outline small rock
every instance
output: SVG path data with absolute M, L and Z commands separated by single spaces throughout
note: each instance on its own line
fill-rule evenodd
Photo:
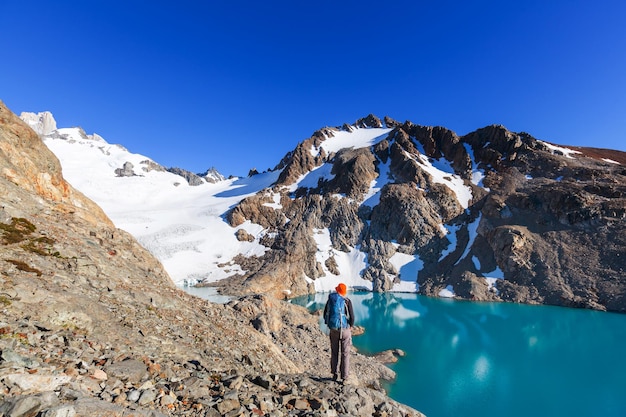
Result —
M 128 381 L 132 383 L 139 383 L 147 373 L 147 366 L 142 362 L 137 360 L 130 359 L 112 364 L 105 368 L 106 373 L 123 381 Z
M 233 410 L 238 409 L 239 409 L 241 405 L 239 401 L 235 399 L 225 399 L 225 400 L 217 404 L 217 410 L 223 415 Z
M 300 410 L 306 410 L 310 408 L 309 405 L 308 401 L 298 398 L 299 399 L 292 400 L 292 404 L 295 409 Z
M 232 389 L 236 390 L 240 389 L 243 383 L 243 376 L 239 375 L 236 375 L 232 377 L 225 380 L 224 381 L 224 385 Z
M 130 402 L 137 402 L 139 399 L 141 394 L 139 390 L 131 390 L 127 395 L 127 400 Z
M 44 391 L 53 391 L 62 385 L 70 381 L 70 377 L 66 375 L 49 375 L 27 374 L 11 374 L 4 377 L 5 383 L 15 385 L 25 392 L 31 392 L 35 391 L 39 392 Z
M 43 409 L 55 406 L 57 405 L 59 401 L 54 392 L 46 392 L 38 395 L 22 395 L 4 399 L 2 404 L 0 404 L 0 415 L 10 417 L 34 416 Z
M 3 349 L 0 358 L 5 362 L 13 363 L 18 366 L 23 367 L 30 368 L 38 365 L 34 362 L 31 359 L 18 354 L 10 349 Z
M 157 395 L 157 391 L 154 389 L 147 389 L 141 393 L 141 395 L 138 401 L 138 404 L 142 405 L 146 405 L 151 403 L 155 400 Z
M 92 377 L 95 379 L 105 381 L 103 380 L 107 380 L 108 376 L 107 375 L 103 370 L 96 368 L 93 373 Z
M 258 376 L 252 380 L 253 383 L 266 389 L 270 388 L 272 384 L 272 381 L 268 378 L 264 376 Z
M 54 407 L 45 411 L 40 414 L 40 417 L 74 417 L 77 415 L 75 409 L 73 405 L 59 405 L 61 406 Z

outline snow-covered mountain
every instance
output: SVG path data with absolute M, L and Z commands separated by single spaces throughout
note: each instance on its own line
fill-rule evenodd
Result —
M 540 141 L 524 133 L 512 133 L 500 126 L 490 126 L 460 137 L 445 128 L 427 127 L 369 116 L 350 125 L 319 130 L 286 155 L 274 170 L 244 178 L 224 179 L 217 174 L 212 183 L 204 181 L 193 187 L 184 170 L 167 170 L 145 156 L 134 154 L 95 135 L 87 135 L 79 128 L 52 129 L 53 117 L 23 113 L 21 118 L 31 124 L 61 161 L 64 176 L 71 184 L 99 204 L 118 227 L 128 231 L 161 260 L 176 284 L 229 283 L 225 286 L 240 292 L 269 292 L 277 296 L 329 290 L 341 281 L 354 288 L 381 291 L 415 291 L 429 295 L 474 299 L 534 302 L 617 310 L 625 308 L 624 259 L 616 258 L 626 247 L 623 236 L 626 209 L 624 183 L 624 157 L 623 153 L 598 149 L 561 147 Z M 581 244 L 594 262 L 581 266 L 576 253 Z M 611 239 L 612 247 L 601 252 L 593 248 Z
M 80 128 L 42 129 L 38 121 L 45 120 L 55 126 L 54 120 L 49 113 L 37 114 L 23 113 L 19 116 L 41 134 L 44 142 L 61 161 L 64 176 L 74 187 L 99 204 L 118 227 L 131 233 L 161 261 L 175 283 L 179 285 L 201 281 L 214 281 L 242 271 L 235 265 L 223 266 L 238 254 L 248 255 L 262 253 L 264 248 L 256 242 L 241 242 L 236 239 L 234 229 L 224 222 L 222 217 L 229 208 L 246 196 L 256 192 L 272 183 L 278 174 L 262 174 L 251 178 L 226 180 L 213 168 L 205 174 L 212 179 L 199 186 L 192 186 L 181 176 L 167 170 L 146 156 L 131 153 L 121 145 L 110 144 L 96 134 L 88 135 Z M 260 228 L 251 224 L 242 226 L 250 233 L 258 233 Z
M 57 128 L 53 117 L 49 112 L 37 113 L 21 113 L 20 118 L 25 121 L 37 132 L 62 164 L 64 177 L 76 188 L 100 205 L 118 227 L 129 232 L 161 261 L 173 280 L 178 285 L 215 282 L 226 277 L 246 273 L 234 260 L 237 256 L 260 256 L 268 250 L 260 242 L 268 232 L 261 226 L 248 221 L 236 227 L 230 226 L 224 219 L 228 211 L 243 199 L 270 187 L 276 182 L 281 171 L 262 173 L 246 178 L 226 179 L 213 168 L 205 173 L 213 180 L 198 187 L 190 186 L 181 176 L 167 170 L 146 156 L 131 153 L 121 145 L 109 143 L 97 134 L 86 134 L 81 127 Z M 371 284 L 361 278 L 360 273 L 365 265 L 365 255 L 354 249 L 347 253 L 333 249 L 327 231 L 318 231 L 316 238 L 319 243 L 318 258 L 323 261 L 331 251 L 337 259 L 342 280 L 354 287 L 372 288 Z M 331 153 L 345 147 L 361 148 L 373 145 L 389 132 L 390 128 L 362 129 L 346 132 L 338 132 L 323 145 Z M 318 180 L 332 177 L 329 166 L 326 165 L 305 175 L 288 188 L 293 191 L 300 187 L 313 186 Z M 333 289 L 340 279 L 330 273 L 327 279 L 316 280 L 316 289 L 320 291 Z M 397 290 L 416 291 L 415 280 L 396 286 Z M 383 183 L 375 183 L 370 192 L 370 203 L 376 199 Z M 410 262 L 410 258 L 399 256 L 393 260 L 399 267 Z M 250 241 L 238 239 L 237 234 L 243 232 L 255 238 Z M 462 193 L 468 193 L 464 188 L 455 186 Z

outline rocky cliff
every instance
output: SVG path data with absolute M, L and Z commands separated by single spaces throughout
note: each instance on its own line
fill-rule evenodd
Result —
M 268 232 L 263 243 L 270 249 L 262 256 L 236 259 L 248 274 L 223 281 L 237 292 L 270 292 L 279 297 L 313 292 L 316 280 L 331 274 L 341 275 L 334 255 L 321 262 L 315 234 L 327 229 L 336 254 L 357 249 L 368 259 L 361 274 L 374 291 L 388 291 L 401 281 L 414 281 L 421 294 L 436 296 L 444 294 L 464 299 L 537 303 L 626 312 L 626 153 L 603 149 L 556 146 L 523 133 L 512 133 L 502 126 L 489 126 L 460 137 L 446 128 L 420 126 L 410 122 L 400 123 L 387 117 L 383 121 L 371 115 L 351 125 L 322 129 L 290 151 L 276 168 L 281 174 L 273 187 L 245 199 L 228 213 L 227 219 L 234 228 L 248 220 L 261 226 Z M 327 152 L 328 144 L 339 134 L 384 127 L 388 133 L 367 146 L 358 147 L 350 145 Z M 390 262 L 396 254 L 408 255 L 419 261 L 421 268 L 409 277 Z M 304 185 L 302 179 L 325 166 L 330 173 Z M 384 183 L 375 199 L 371 199 L 373 183 Z
M 326 380 L 329 355 L 325 336 L 319 330 L 317 318 L 297 306 L 260 296 L 244 297 L 225 305 L 213 304 L 176 289 L 159 262 L 124 231 L 116 229 L 99 207 L 68 184 L 63 178 L 59 161 L 43 144 L 37 134 L 0 103 L 0 311 L 0 416 L 50 416 L 273 415 L 311 415 L 314 411 L 326 415 L 420 415 L 416 411 L 392 401 L 380 391 L 379 378 L 393 378 L 393 372 L 375 360 L 355 353 L 355 372 L 360 378 L 354 385 L 340 385 Z

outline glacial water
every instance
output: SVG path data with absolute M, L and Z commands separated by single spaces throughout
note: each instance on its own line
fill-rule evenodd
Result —
M 388 349 L 400 348 L 407 354 L 391 366 L 397 373 L 397 379 L 385 387 L 391 397 L 423 412 L 429 417 L 480 417 L 575 416 L 626 417 L 626 315 L 585 310 L 545 306 L 534 306 L 503 303 L 480 303 L 431 298 L 410 294 L 388 293 L 353 293 L 349 295 L 353 302 L 357 324 L 365 328 L 365 334 L 353 338 L 354 345 L 364 354 L 371 354 Z M 329 294 L 318 294 L 293 301 L 312 310 L 323 308 Z

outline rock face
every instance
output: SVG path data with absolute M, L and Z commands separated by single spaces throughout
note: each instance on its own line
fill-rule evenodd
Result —
M 193 173 L 182 169 L 180 168 L 169 168 L 168 171 L 177 175 L 179 175 L 183 177 L 190 184 L 188 185 L 195 186 L 202 185 L 204 182 L 202 178 L 196 174 Z
M 41 136 L 50 134 L 57 129 L 56 121 L 51 113 L 46 111 L 35 114 L 36 113 L 21 112 L 20 118 L 26 122 L 37 134 Z
M 452 288 L 456 297 L 465 299 L 537 303 L 626 312 L 626 153 L 604 149 L 559 147 L 536 139 L 525 133 L 513 133 L 500 126 L 489 126 L 460 137 L 443 127 L 427 127 L 369 116 L 349 126 L 322 129 L 287 154 L 276 168 L 282 172 L 272 188 L 244 200 L 227 214 L 232 227 L 248 220 L 262 226 L 270 237 L 262 243 L 270 249 L 262 257 L 237 259 L 248 275 L 223 282 L 235 292 L 270 292 L 278 297 L 298 295 L 313 291 L 315 280 L 329 274 L 341 274 L 332 256 L 325 263 L 317 260 L 316 232 L 328 229 L 334 250 L 348 252 L 357 248 L 367 255 L 367 264 L 361 275 L 375 291 L 389 291 L 402 279 L 415 281 L 421 294 L 436 296 L 445 288 Z M 391 128 L 387 136 L 369 146 L 326 152 L 325 144 L 340 133 L 382 126 Z M 390 260 L 396 253 L 416 257 L 424 265 L 415 276 L 402 276 Z M 302 186 L 297 181 L 323 165 L 332 166 L 331 174 L 314 185 Z M 376 182 L 384 183 L 373 203 L 368 194 Z M 281 208 L 268 208 L 268 202 L 278 194 Z
M 309 415 L 313 412 L 362 415 L 421 415 L 416 411 L 390 400 L 379 389 L 379 378 L 393 378 L 393 373 L 373 358 L 355 354 L 355 369 L 361 380 L 355 386 L 340 386 L 326 380 L 326 372 L 319 369 L 319 360 L 327 364 L 329 353 L 315 317 L 304 309 L 271 299 L 245 297 L 230 305 L 213 304 L 176 289 L 158 261 L 125 232 L 115 228 L 99 207 L 71 187 L 63 178 L 59 162 L 33 130 L 0 103 L 0 265 L 0 415 L 15 416 L 131 415 L 144 416 L 178 415 L 193 416 L 220 415 Z M 304 344 L 317 342 L 317 352 Z
M 119 177 L 130 177 L 138 175 L 134 172 L 134 166 L 130 161 L 129 163 L 128 161 L 124 163 L 122 168 L 119 168 L 115 169 L 115 175 Z

